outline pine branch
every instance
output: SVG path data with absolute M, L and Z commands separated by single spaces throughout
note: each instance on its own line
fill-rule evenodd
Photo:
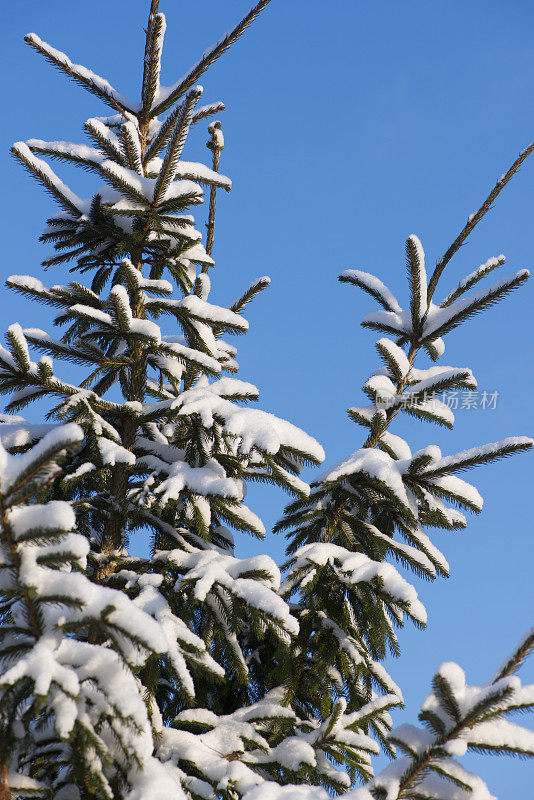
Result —
M 517 704 L 513 700 L 516 687 L 507 683 L 506 678 L 516 671 L 523 659 L 534 646 L 534 632 L 530 631 L 516 650 L 491 682 L 493 690 L 483 689 L 480 700 L 462 711 L 456 700 L 453 688 L 443 674 L 443 666 L 433 679 L 433 685 L 439 704 L 435 709 L 423 707 L 420 720 L 430 725 L 434 733 L 434 741 L 419 749 L 406 748 L 405 737 L 394 733 L 390 739 L 402 747 L 412 761 L 395 788 L 395 798 L 417 796 L 417 788 L 424 786 L 424 779 L 429 770 L 437 771 L 457 785 L 461 784 L 453 772 L 441 768 L 444 756 L 450 758 L 451 751 L 447 750 L 448 743 L 464 740 L 470 750 L 482 752 L 517 753 L 526 756 L 534 756 L 532 749 L 517 742 L 518 733 L 527 733 L 522 729 L 505 722 L 497 741 L 490 735 L 488 740 L 482 731 L 487 720 L 497 720 L 517 708 L 527 709 L 530 704 L 528 696 Z M 454 678 L 458 677 L 456 665 L 443 665 L 455 669 Z M 377 787 L 381 785 L 380 774 L 374 782 Z M 507 742 L 507 725 L 510 729 L 510 738 Z M 448 724 L 447 715 L 453 720 L 455 724 Z M 440 705 L 447 712 L 442 717 Z M 452 768 L 454 762 L 449 762 Z
M 448 263 L 452 257 L 463 244 L 469 235 L 483 217 L 491 208 L 493 203 L 504 187 L 518 170 L 522 164 L 534 150 L 534 142 L 522 151 L 506 173 L 501 176 L 488 196 L 475 214 L 471 215 L 464 227 L 442 257 L 438 261 L 430 280 L 428 288 L 428 302 L 430 302 L 442 273 Z
M 155 98 L 159 89 L 159 79 L 161 67 L 161 59 L 163 44 L 163 38 L 165 30 L 165 18 L 163 14 L 157 14 L 159 0 L 152 0 L 151 5 L 146 35 L 144 62 L 144 69 L 142 85 L 143 117 L 148 118 Z
M 349 269 L 340 274 L 338 278 L 340 282 L 350 283 L 357 286 L 365 291 L 376 300 L 383 307 L 385 311 L 396 313 L 400 311 L 400 306 L 397 300 L 388 288 L 375 275 L 358 270 Z
M 420 242 L 417 236 L 413 235 L 408 238 L 406 245 L 406 264 L 407 268 L 410 292 L 410 303 L 412 322 L 412 329 L 415 335 L 418 333 L 421 325 L 421 320 L 427 308 L 427 279 L 425 267 L 425 256 Z
M 501 679 L 509 676 L 515 673 L 521 665 L 534 649 L 534 627 L 522 640 L 511 655 L 497 672 L 493 680 L 495 682 Z
M 441 309 L 449 306 L 460 297 L 474 285 L 496 268 L 504 264 L 505 260 L 504 254 L 495 258 L 491 258 L 463 279 L 458 285 L 440 304 Z
M 40 182 L 51 195 L 65 210 L 76 218 L 81 216 L 82 201 L 62 182 L 48 165 L 43 161 L 34 157 L 25 143 L 21 142 L 17 142 L 12 146 L 11 151 L 15 158 L 17 158 L 34 178 Z
M 513 290 L 521 285 L 529 278 L 530 274 L 528 270 L 520 270 L 515 275 L 503 279 L 487 289 L 483 289 L 476 293 L 453 303 L 442 311 L 438 311 L 435 315 L 428 316 L 423 328 L 422 339 L 423 343 L 433 340 L 452 330 L 471 316 L 493 305 Z
M 248 302 L 249 302 L 261 291 L 267 288 L 271 284 L 271 280 L 268 276 L 264 276 L 251 283 L 244 293 L 229 306 L 229 310 L 235 313 L 240 313 Z
M 184 107 L 187 100 L 184 100 L 170 112 L 162 123 L 157 133 L 152 140 L 146 150 L 143 162 L 146 166 L 154 157 L 156 157 L 163 147 L 166 146 L 170 138 L 175 127 L 176 121 L 180 118 L 183 113 Z
M 531 449 L 534 444 L 534 440 L 527 437 L 512 437 L 502 441 L 467 450 L 452 456 L 441 458 L 438 465 L 427 469 L 423 468 L 421 472 L 426 478 L 449 474 L 474 467 L 497 460 L 515 453 L 523 452 Z
M 154 106 L 152 110 L 152 116 L 158 116 L 169 108 L 191 87 L 198 81 L 201 76 L 244 32 L 247 28 L 268 4 L 271 0 L 261 0 L 238 24 L 235 28 L 230 31 L 215 45 L 206 52 L 201 59 L 171 90 L 166 97 Z
M 198 109 L 194 114 L 191 123 L 193 125 L 208 117 L 218 113 L 227 109 L 224 103 L 219 101 L 215 103 L 209 104 Z
M 84 128 L 86 132 L 97 146 L 108 156 L 113 160 L 122 165 L 127 167 L 123 153 L 120 147 L 120 141 L 111 130 L 98 119 L 89 119 L 84 124 Z
M 81 65 L 74 64 L 65 53 L 57 50 L 43 41 L 33 32 L 24 37 L 25 41 L 53 65 L 88 91 L 96 96 L 105 103 L 121 113 L 128 112 L 137 113 L 137 107 L 131 104 L 111 86 L 109 82 Z
M 153 207 L 159 206 L 165 199 L 165 193 L 171 183 L 174 179 L 177 166 L 182 153 L 190 126 L 193 110 L 202 92 L 202 87 L 195 87 L 188 94 L 179 118 L 176 123 L 167 150 L 162 166 L 155 184 L 152 203 Z
M 224 146 L 224 139 L 222 133 L 220 121 L 216 121 L 209 126 L 210 139 L 206 145 L 212 152 L 212 168 L 214 172 L 218 172 L 220 161 L 220 154 Z M 207 227 L 206 252 L 211 257 L 214 241 L 216 202 L 216 186 L 212 185 L 210 191 L 210 199 Z M 208 271 L 209 265 L 205 264 L 202 268 L 203 274 Z
M 415 570 L 432 577 L 449 574 L 446 562 L 419 527 L 422 523 L 448 528 L 460 527 L 461 515 L 445 506 L 443 499 L 475 513 L 480 511 L 482 500 L 475 489 L 450 473 L 530 447 L 532 440 L 512 440 L 442 459 L 432 452 L 416 454 L 407 470 L 403 465 L 395 475 L 395 463 L 402 465 L 411 455 L 405 449 L 386 446 L 387 429 L 406 399 L 418 400 L 433 392 L 460 385 L 472 388 L 477 385 L 470 371 L 432 368 L 422 380 L 412 368 L 419 351 L 467 316 L 490 305 L 529 276 L 522 272 L 466 299 L 458 300 L 465 291 L 503 261 L 498 259 L 488 262 L 464 280 L 450 296 L 448 306 L 436 309 L 427 317 L 429 302 L 423 250 L 416 236 L 408 238 L 406 250 L 410 290 L 411 322 L 390 290 L 377 278 L 359 270 L 346 270 L 338 279 L 357 285 L 378 301 L 384 310 L 365 320 L 363 325 L 402 334 L 397 343 L 382 338 L 376 346 L 388 369 L 377 371 L 364 388 L 374 404 L 362 409 L 351 409 L 349 415 L 371 430 L 363 447 L 324 476 L 307 500 L 294 503 L 287 511 L 287 517 L 275 529 L 290 528 L 294 530 L 287 552 L 295 552 L 301 544 L 313 548 L 316 542 L 342 543 L 349 552 L 368 552 L 373 545 L 376 559 L 382 561 L 389 550 Z M 454 417 L 447 405 L 438 410 L 425 401 L 417 405 L 406 405 L 405 412 L 451 426 Z M 396 528 L 416 547 L 415 554 L 391 544 Z M 361 520 L 375 521 L 376 514 L 379 535 L 359 531 L 352 523 Z M 369 453 L 368 463 L 365 454 L 377 446 L 389 453 L 392 461 L 386 465 Z M 403 485 L 413 499 L 415 521 L 409 518 L 410 510 L 398 507 L 403 503 Z M 310 615 L 311 607 L 302 597 L 297 605 Z M 311 645 L 304 635 L 299 646 L 304 654 Z M 394 609 L 389 609 L 393 621 L 400 622 Z M 388 492 L 388 485 L 399 487 L 398 492 Z M 407 354 L 400 345 L 407 342 L 410 346 Z M 385 399 L 377 406 L 377 399 L 383 395 Z M 457 708 L 450 713 L 458 719 Z M 324 576 L 324 584 L 332 583 Z M 381 473 L 385 480 L 376 479 Z
M 122 141 L 123 151 L 128 167 L 140 175 L 143 175 L 143 168 L 141 156 L 141 146 L 138 133 L 133 123 L 129 121 L 121 126 L 120 132 Z

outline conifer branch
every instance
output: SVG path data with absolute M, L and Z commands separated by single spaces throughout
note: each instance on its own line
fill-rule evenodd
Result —
M 155 50 L 155 43 L 156 27 L 161 28 L 164 24 L 163 15 L 158 15 L 159 19 L 156 17 L 159 5 L 159 0 L 151 0 L 149 16 L 146 32 L 146 37 L 144 59 L 144 67 L 142 84 L 143 114 L 146 118 L 149 113 L 156 93 L 159 86 L 159 74 L 161 54 L 161 48 L 158 53 Z
M 194 114 L 192 118 L 191 124 L 194 125 L 206 118 L 222 111 L 226 110 L 226 105 L 222 102 L 218 102 L 209 104 L 198 109 Z
M 506 173 L 501 176 L 490 193 L 475 214 L 470 215 L 468 221 L 464 227 L 442 257 L 438 261 L 429 282 L 428 291 L 428 302 L 430 303 L 441 275 L 446 266 L 452 257 L 463 244 L 468 236 L 483 217 L 491 208 L 493 203 L 501 191 L 518 170 L 522 164 L 534 150 L 534 141 L 522 151 Z
M 411 313 L 402 309 L 396 298 L 380 280 L 359 270 L 346 270 L 339 279 L 357 285 L 377 300 L 384 309 L 366 317 L 362 325 L 397 334 L 397 343 L 385 338 L 378 341 L 378 350 L 388 369 L 374 374 L 364 388 L 372 402 L 371 406 L 348 412 L 356 421 L 370 429 L 363 446 L 313 484 L 309 500 L 296 501 L 286 509 L 287 516 L 274 530 L 292 529 L 288 553 L 300 553 L 299 548 L 312 548 L 326 542 L 349 552 L 370 554 L 382 562 L 390 551 L 416 571 L 431 577 L 448 574 L 448 564 L 418 526 L 435 525 L 448 529 L 465 526 L 465 518 L 446 506 L 443 500 L 478 513 L 483 499 L 474 489 L 452 473 L 530 448 L 533 440 L 521 437 L 443 458 L 438 448 L 415 454 L 407 469 L 401 464 L 412 455 L 406 443 L 388 433 L 389 426 L 401 408 L 410 414 L 452 427 L 454 417 L 449 407 L 437 400 L 427 403 L 426 394 L 453 387 L 477 388 L 471 371 L 446 368 L 425 370 L 419 379 L 414 364 L 419 351 L 477 311 L 487 308 L 529 277 L 524 270 L 476 294 L 460 299 L 466 290 L 503 261 L 502 257 L 489 261 L 461 282 L 444 307 L 433 307 L 430 316 L 424 252 L 417 237 L 409 236 L 406 248 Z M 296 660 L 304 671 L 314 629 L 302 627 Z M 408 547 L 392 542 L 397 528 L 407 541 L 416 545 Z M 361 520 L 376 521 L 377 531 L 361 531 Z M 305 595 L 298 604 L 311 619 L 312 608 Z M 413 504 L 413 512 L 406 507 L 404 489 L 395 490 L 396 485 L 406 488 Z M 378 447 L 388 455 L 387 463 L 369 451 Z M 381 478 L 381 464 L 392 466 L 392 475 Z M 389 609 L 394 622 L 400 625 L 400 619 Z M 325 614 L 331 615 L 330 605 L 325 601 Z M 333 577 L 325 575 L 324 580 L 330 587 Z M 401 347 L 407 343 L 408 353 Z M 397 449 L 395 439 L 402 444 Z
M 143 60 L 143 78 L 142 89 L 144 92 L 151 66 L 152 50 L 153 41 L 152 40 L 152 35 L 159 7 L 159 0 L 151 0 L 150 5 L 150 10 L 148 13 L 148 20 L 145 32 L 146 36 L 145 41 L 145 54 Z
M 43 185 L 45 189 L 66 211 L 70 213 L 76 218 L 81 216 L 81 200 L 72 193 L 66 185 L 62 182 L 48 165 L 40 159 L 34 158 L 30 150 L 24 142 L 17 142 L 12 146 L 11 151 L 15 158 L 21 162 L 31 175 Z
M 184 100 L 169 113 L 162 123 L 157 133 L 147 147 L 143 161 L 146 166 L 167 144 L 172 134 L 177 120 L 182 114 L 186 100 Z
M 141 148 L 138 134 L 133 123 L 127 122 L 121 126 L 120 132 L 124 155 L 128 167 L 140 175 L 143 175 L 143 167 L 141 159 Z
M 138 109 L 130 103 L 112 87 L 108 81 L 82 66 L 73 63 L 66 54 L 52 47 L 42 40 L 35 33 L 29 33 L 24 37 L 25 41 L 53 65 L 88 91 L 96 96 L 105 103 L 121 113 L 127 112 L 136 113 Z
M 263 276 L 252 283 L 239 298 L 236 299 L 228 308 L 235 313 L 240 313 L 248 302 L 249 302 L 261 291 L 267 288 L 271 284 L 271 279 L 267 276 Z
M 428 478 L 453 473 L 498 460 L 513 454 L 529 450 L 534 446 L 534 441 L 528 437 L 512 437 L 502 441 L 465 451 L 452 456 L 442 458 L 437 466 L 431 466 L 427 468 L 423 468 L 421 474 Z
M 468 290 L 496 268 L 505 263 L 505 258 L 503 254 L 496 258 L 492 258 L 483 264 L 461 281 L 458 285 L 440 304 L 441 309 L 449 306 L 463 295 Z
M 424 253 L 419 238 L 413 235 L 407 239 L 406 246 L 406 262 L 410 292 L 410 304 L 412 320 L 412 330 L 416 333 L 420 332 L 421 320 L 426 309 L 427 280 L 425 268 L 425 260 Z
M 494 683 L 502 678 L 507 677 L 515 673 L 534 649 L 534 627 L 524 637 L 511 655 L 497 672 L 493 680 Z
M 110 129 L 99 120 L 95 119 L 89 119 L 84 124 L 84 128 L 86 132 L 97 146 L 108 156 L 121 165 L 126 166 L 123 154 L 120 147 L 120 142 Z
M 158 12 L 159 6 L 159 0 L 151 0 L 151 3 L 149 15 L 149 25 L 153 20 L 155 16 Z
M 218 172 L 220 161 L 220 154 L 224 146 L 224 140 L 220 121 L 215 121 L 209 127 L 210 138 L 206 146 L 212 151 L 212 168 L 214 172 Z M 212 185 L 210 189 L 210 198 L 208 220 L 207 225 L 206 253 L 211 256 L 213 250 L 215 226 L 216 198 L 216 186 Z M 202 268 L 203 273 L 208 272 L 209 264 L 204 264 Z
M 520 270 L 513 276 L 503 279 L 488 289 L 482 290 L 475 294 L 449 305 L 445 314 L 436 321 L 430 321 L 425 326 L 422 340 L 423 344 L 449 332 L 473 315 L 493 305 L 514 289 L 520 286 L 529 278 L 530 274 L 528 270 Z
M 172 89 L 165 99 L 155 105 L 152 110 L 152 115 L 157 116 L 169 108 L 192 86 L 198 81 L 201 76 L 244 32 L 247 28 L 268 4 L 271 0 L 260 0 L 243 19 L 216 44 L 205 53 L 202 58 Z
M 523 747 L 514 740 L 511 745 L 505 742 L 494 744 L 491 740 L 478 742 L 476 736 L 472 742 L 472 730 L 476 731 L 478 725 L 484 725 L 490 719 L 498 720 L 508 713 L 519 708 L 525 710 L 532 706 L 532 701 L 523 700 L 516 706 L 513 700 L 514 689 L 509 685 L 498 686 L 500 682 L 514 673 L 534 646 L 534 631 L 531 631 L 518 646 L 510 658 L 492 680 L 489 685 L 495 688 L 491 691 L 485 690 L 480 700 L 468 709 L 461 710 L 456 701 L 453 690 L 446 678 L 438 672 L 433 678 L 433 689 L 440 702 L 447 711 L 454 724 L 448 726 L 438 712 L 425 709 L 420 714 L 420 719 L 429 725 L 435 736 L 434 741 L 420 752 L 406 747 L 402 737 L 397 737 L 394 732 L 390 739 L 407 753 L 412 762 L 403 774 L 395 791 L 395 798 L 411 796 L 421 784 L 429 770 L 437 771 L 439 775 L 441 770 L 436 768 L 442 761 L 448 743 L 463 739 L 467 742 L 467 748 L 477 751 L 504 753 L 518 753 L 527 757 L 533 755 L 532 749 L 527 746 Z M 441 774 L 458 785 L 454 772 L 450 773 L 445 770 Z M 377 775 L 376 786 L 380 787 L 380 775 Z M 468 791 L 473 787 L 466 784 Z
M 375 276 L 360 270 L 356 270 L 348 269 L 339 275 L 338 280 L 343 283 L 349 283 L 357 286 L 366 292 L 378 302 L 386 311 L 394 313 L 400 311 L 400 306 L 397 300 L 389 289 Z
M 180 115 L 175 125 L 160 172 L 156 181 L 152 203 L 154 208 L 164 201 L 166 191 L 171 183 L 174 179 L 177 166 L 184 147 L 189 129 L 194 108 L 202 92 L 202 87 L 196 87 L 189 92 Z

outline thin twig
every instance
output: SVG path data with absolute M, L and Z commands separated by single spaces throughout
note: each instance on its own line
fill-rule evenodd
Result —
M 453 256 L 462 245 L 470 233 L 490 208 L 501 191 L 525 160 L 534 150 L 534 142 L 523 150 L 505 174 L 501 176 L 488 196 L 476 213 L 470 216 L 468 221 L 460 233 L 445 253 L 438 261 L 435 268 L 429 283 L 427 296 L 430 303 L 440 277 L 445 267 Z

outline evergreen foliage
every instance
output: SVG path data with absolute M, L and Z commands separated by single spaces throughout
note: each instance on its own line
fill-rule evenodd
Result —
M 417 367 L 415 359 L 425 351 L 435 363 L 445 351 L 442 336 L 499 300 L 529 278 L 525 269 L 469 295 L 468 290 L 505 261 L 503 256 L 491 259 L 469 275 L 438 306 L 430 300 L 432 284 L 425 271 L 425 254 L 418 238 L 412 234 L 405 245 L 410 302 L 405 310 L 384 283 L 369 273 L 348 269 L 340 275 L 340 281 L 360 287 L 382 306 L 365 317 L 361 325 L 388 335 L 378 339 L 376 346 L 381 365 L 362 386 L 370 404 L 347 409 L 349 417 L 367 431 L 363 446 L 312 482 L 310 495 L 292 502 L 275 530 L 288 530 L 288 574 L 284 586 L 288 599 L 296 591 L 299 599 L 293 612 L 299 621 L 298 652 L 289 685 L 293 703 L 301 704 L 316 698 L 315 713 L 321 713 L 325 699 L 342 694 L 350 705 L 358 702 L 363 680 L 367 691 L 396 692 L 383 666 L 372 663 L 401 652 L 395 629 L 403 625 L 406 617 L 423 626 L 427 618 L 414 590 L 388 562 L 396 561 L 426 579 L 449 575 L 449 564 L 425 529 L 439 528 L 450 531 L 467 526 L 465 511 L 480 513 L 483 501 L 476 488 L 457 475 L 463 471 L 532 448 L 533 440 L 520 435 L 444 457 L 436 444 L 413 453 L 406 441 L 390 431 L 390 425 L 402 413 L 451 429 L 455 413 L 446 401 L 447 391 L 477 389 L 472 369 L 443 366 Z M 520 155 L 506 176 L 512 176 L 533 146 Z M 473 230 L 472 218 L 465 227 Z M 487 199 L 481 208 L 490 208 Z
M 14 795 L 72 797 L 77 787 L 95 797 L 115 797 L 120 787 L 135 788 L 144 770 L 163 776 L 162 766 L 152 755 L 152 733 L 142 688 L 135 674 L 148 658 L 164 650 L 163 634 L 155 620 L 124 594 L 91 581 L 84 573 L 90 544 L 84 536 L 73 532 L 76 523 L 72 505 L 64 501 L 38 502 L 59 473 L 58 459 L 80 448 L 84 432 L 73 423 L 50 432 L 22 456 L 10 456 L 0 443 L 1 476 L 0 499 L 2 527 L 0 542 L 0 589 L 2 593 L 0 640 L 0 762 L 4 767 L 4 795 L 7 787 Z
M 436 362 L 444 352 L 443 336 L 519 287 L 528 277 L 526 269 L 474 292 L 472 287 L 505 262 L 502 256 L 485 262 L 436 305 L 432 299 L 445 266 L 534 147 L 525 149 L 427 277 L 423 247 L 414 234 L 405 243 L 409 296 L 405 309 L 379 279 L 359 270 L 346 270 L 339 279 L 362 288 L 381 305 L 362 324 L 382 335 L 376 345 L 381 366 L 363 385 L 369 404 L 349 409 L 349 417 L 366 429 L 364 446 L 308 485 L 298 476 L 304 466 L 324 460 L 322 446 L 294 425 L 248 404 L 259 397 L 256 387 L 237 378 L 236 347 L 226 339 L 249 329 L 241 311 L 270 283 L 266 276 L 253 281 L 228 308 L 210 302 L 217 190 L 230 191 L 232 182 L 219 171 L 224 140 L 220 121 L 208 125 L 211 166 L 184 160 L 190 128 L 225 108 L 219 101 L 200 107 L 199 77 L 244 31 L 270 0 L 263 0 L 170 88 L 159 83 L 166 19 L 152 0 L 147 28 L 140 102 L 128 100 L 105 80 L 30 33 L 25 41 L 48 61 L 114 111 L 112 116 L 90 118 L 83 126 L 91 144 L 33 139 L 13 145 L 13 154 L 60 206 L 40 238 L 56 250 L 42 262 L 45 268 L 68 264 L 79 280 L 51 285 L 29 275 L 11 275 L 8 288 L 56 310 L 56 334 L 12 324 L 0 349 L 0 392 L 9 398 L 0 422 L 0 800 L 40 797 L 52 800 L 216 800 L 322 799 L 336 792 L 351 800 L 490 800 L 485 784 L 454 760 L 468 750 L 534 756 L 534 734 L 507 718 L 534 705 L 534 687 L 522 687 L 515 673 L 534 645 L 531 632 L 486 686 L 468 686 L 458 665 L 442 664 L 419 716 L 423 729 L 404 725 L 392 731 L 391 711 L 403 703 L 402 692 L 380 662 L 399 651 L 397 632 L 407 618 L 422 628 L 428 618 L 415 590 L 391 560 L 428 579 L 449 574 L 448 563 L 425 530 L 465 528 L 464 511 L 480 512 L 483 498 L 457 473 L 532 447 L 532 439 L 519 436 L 445 457 L 435 444 L 416 452 L 388 427 L 403 412 L 450 429 L 455 419 L 443 393 L 477 386 L 470 368 L 414 365 L 422 352 Z M 294 498 L 276 529 L 289 531 L 288 561 L 281 570 L 267 555 L 241 559 L 234 553 L 233 532 L 264 536 L 263 523 L 243 501 L 250 480 L 284 487 Z M 56 174 L 47 160 L 76 164 L 103 182 L 89 199 L 80 198 Z M 48 424 L 34 426 L 15 414 L 36 400 L 48 402 Z M 189 211 L 203 202 L 209 189 L 206 247 Z M 152 537 L 145 557 L 130 556 L 127 543 L 136 530 Z M 393 758 L 391 765 L 375 777 L 372 758 L 382 750 Z M 79 382 L 56 373 L 55 361 L 80 373 Z

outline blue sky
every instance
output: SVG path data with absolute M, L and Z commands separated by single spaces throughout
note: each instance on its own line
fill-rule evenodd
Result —
M 345 408 L 362 402 L 361 385 L 377 365 L 373 334 L 359 328 L 360 319 L 374 304 L 355 288 L 337 284 L 337 273 L 350 266 L 378 274 L 400 298 L 406 298 L 402 248 L 407 235 L 417 232 L 432 264 L 443 252 L 501 174 L 533 137 L 534 6 L 526 0 L 431 3 L 421 0 L 358 2 L 351 0 L 273 0 L 263 16 L 203 79 L 205 102 L 223 99 L 229 108 L 222 117 L 226 143 L 221 169 L 235 181 L 232 194 L 219 197 L 212 298 L 225 305 L 258 275 L 270 274 L 273 285 L 249 307 L 250 333 L 239 340 L 241 377 L 259 385 L 262 407 L 294 422 L 322 441 L 330 464 L 362 445 L 362 431 L 347 419 Z M 39 275 L 44 250 L 36 241 L 53 204 L 7 155 L 11 141 L 32 137 L 81 141 L 81 124 L 90 116 L 107 113 L 97 101 L 43 63 L 21 40 L 29 29 L 105 77 L 126 94 L 138 93 L 147 0 L 95 0 L 88 6 L 63 0 L 21 0 L 0 9 L 2 53 L 3 278 L 14 272 Z M 485 681 L 532 622 L 532 455 L 526 454 L 471 474 L 486 501 L 484 511 L 461 533 L 434 535 L 451 563 L 452 577 L 446 581 L 416 584 L 430 614 L 427 631 L 402 631 L 403 656 L 389 668 L 404 690 L 408 708 L 401 718 L 412 722 L 436 667 L 446 659 L 460 662 L 472 682 Z M 533 434 L 532 319 L 534 283 L 528 283 L 512 297 L 448 337 L 444 364 L 473 367 L 481 389 L 500 392 L 497 410 L 458 411 L 454 433 L 413 421 L 396 426 L 415 449 L 436 442 L 445 454 L 515 434 Z M 487 258 L 505 252 L 507 273 L 533 264 L 532 207 L 534 196 L 534 161 L 527 162 L 446 270 L 439 296 Z M 195 3 L 161 0 L 169 24 L 162 82 L 171 84 L 249 8 L 249 0 L 199 0 Z M 532 764 L 486 758 L 470 760 L 500 800 L 523 796 L 534 780 Z M 5 291 L 0 298 L 3 328 L 18 320 L 24 325 L 47 325 L 48 314 Z M 254 486 L 248 501 L 270 527 L 280 514 L 286 498 L 274 489 Z M 266 550 L 280 560 L 284 541 L 269 534 L 265 543 L 239 542 L 239 555 Z M 196 161 L 207 157 L 204 130 L 192 137 L 186 157 Z M 60 168 L 75 190 L 90 192 L 91 177 Z M 523 669 L 523 678 L 534 678 L 533 662 Z M 52 280 L 66 281 L 66 273 L 58 269 Z

